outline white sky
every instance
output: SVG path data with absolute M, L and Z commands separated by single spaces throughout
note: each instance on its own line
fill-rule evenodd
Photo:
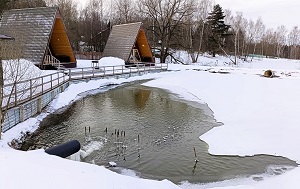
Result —
M 232 14 L 235 14 L 237 12 L 243 12 L 244 17 L 249 20 L 250 19 L 256 21 L 258 17 L 261 17 L 263 21 L 267 28 L 272 28 L 277 29 L 278 26 L 284 25 L 289 31 L 295 26 L 300 26 L 300 0 L 215 0 L 215 4 L 220 4 L 223 9 L 228 9 L 232 11 Z M 77 0 L 79 4 L 84 5 L 89 0 Z
M 282 25 L 286 26 L 286 28 L 290 30 L 292 27 L 300 25 L 300 9 L 299 11 L 300 4 L 300 0 L 215 0 L 216 3 L 221 5 L 222 9 L 230 9 L 234 15 L 237 12 L 243 12 L 244 17 L 248 19 L 253 19 L 251 20 L 256 21 L 258 17 L 261 17 L 263 21 L 267 28 L 272 28 L 276 29 L 277 27 Z

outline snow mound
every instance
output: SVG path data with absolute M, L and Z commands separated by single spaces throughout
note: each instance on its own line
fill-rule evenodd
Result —
M 22 81 L 38 77 L 38 76 L 42 75 L 42 71 L 31 62 L 27 60 L 23 59 L 12 59 L 10 60 L 4 60 L 2 61 L 3 69 L 3 75 L 5 84 L 12 83 L 14 82 L 14 79 L 12 79 L 17 77 L 19 81 Z
M 26 152 L 9 149 L 1 149 L 0 158 L 0 165 L 1 169 L 0 173 L 1 183 L 1 188 L 8 188 L 12 189 L 29 188 L 36 189 L 41 188 L 45 189 L 62 188 L 66 189 L 87 188 L 124 189 L 140 188 L 147 189 L 159 188 L 162 189 L 179 189 L 179 187 L 167 180 L 157 181 L 135 178 L 118 174 L 114 172 L 110 171 L 103 167 L 91 164 L 84 163 L 82 162 L 72 161 L 55 156 L 46 154 L 44 150 L 30 151 Z M 16 183 L 16 178 L 20 179 Z
M 116 66 L 125 65 L 125 61 L 119 58 L 113 57 L 104 57 L 100 59 L 99 62 L 99 66 Z

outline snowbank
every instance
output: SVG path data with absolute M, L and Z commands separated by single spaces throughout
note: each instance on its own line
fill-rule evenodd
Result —
M 1 149 L 0 158 L 0 165 L 1 169 L 0 173 L 1 183 L 1 188 L 9 189 L 32 188 L 41 188 L 45 189 L 62 188 L 67 189 L 84 188 L 127 189 L 138 188 L 151 189 L 155 188 L 174 189 L 180 188 L 167 180 L 160 181 L 156 181 L 137 178 L 121 175 L 114 172 L 110 171 L 103 167 L 91 164 L 73 161 L 46 154 L 43 150 L 25 152 L 8 149 Z
M 299 98 L 300 94 L 300 80 L 299 61 L 264 59 L 248 63 L 244 62 L 237 66 L 227 65 L 224 58 L 211 59 L 204 56 L 203 61 L 217 62 L 219 66 L 217 67 L 202 63 L 191 65 L 169 65 L 170 69 L 177 72 L 160 73 L 152 74 L 125 79 L 104 79 L 71 85 L 65 92 L 60 94 L 51 104 L 46 113 L 30 119 L 3 134 L 3 139 L 0 144 L 0 160 L 0 171 L 1 185 L 5 188 L 86 188 L 179 188 L 168 181 L 152 181 L 123 176 L 109 171 L 102 167 L 78 162 L 74 162 L 47 155 L 41 151 L 21 152 L 5 148 L 8 141 L 19 136 L 21 132 L 34 131 L 37 127 L 39 122 L 49 113 L 89 94 L 108 84 L 119 84 L 136 80 L 147 79 L 156 79 L 147 83 L 148 86 L 157 87 L 169 90 L 188 100 L 205 103 L 213 110 L 215 118 L 224 125 L 213 129 L 199 137 L 209 143 L 209 152 L 215 154 L 238 155 L 270 154 L 287 157 L 300 163 L 300 152 L 297 148 L 300 144 L 298 137 L 300 130 L 299 124 L 300 104 Z M 243 189 L 252 188 L 300 188 L 300 168 L 296 168 L 279 176 L 271 177 L 259 182 L 240 179 L 205 185 L 182 184 L 182 188 L 239 188 Z M 276 78 L 265 78 L 261 76 L 266 68 L 275 70 Z M 112 59 L 107 64 L 120 64 Z M 35 178 L 37 174 L 44 177 Z M 20 182 L 14 182 L 16 177 Z
M 26 132 L 32 133 L 38 128 L 39 124 L 46 116 L 55 111 L 68 105 L 74 101 L 101 90 L 104 86 L 112 84 L 119 85 L 123 83 L 130 82 L 137 80 L 157 78 L 163 76 L 157 72 L 156 74 L 151 74 L 129 78 L 92 80 L 92 81 L 73 84 L 57 96 L 43 113 L 33 118 L 31 118 L 19 124 L 5 133 L 2 133 L 2 138 L 0 141 L 0 173 L 1 187 L 9 189 L 30 188 L 68 188 L 72 189 L 77 188 L 101 188 L 110 189 L 118 188 L 122 189 L 143 188 L 150 188 L 175 189 L 179 187 L 167 180 L 158 181 L 135 178 L 118 174 L 96 165 L 72 161 L 45 154 L 43 150 L 35 151 L 23 152 L 15 150 L 9 148 L 8 143 L 15 139 L 19 140 Z M 82 156 L 90 154 L 90 150 L 98 149 L 101 144 L 93 144 L 83 148 L 80 152 Z M 15 178 L 18 178 L 18 182 L 15 182 Z
M 99 62 L 99 66 L 116 66 L 125 65 L 125 61 L 119 58 L 113 57 L 104 57 L 100 59 Z
M 121 59 L 114 57 L 104 57 L 99 60 L 99 66 L 120 66 L 125 65 L 125 61 Z M 92 60 L 78 60 L 77 63 L 77 68 L 83 68 L 92 67 L 96 65 L 92 65 Z
M 16 59 L 12 60 L 2 60 L 3 70 L 3 76 L 5 84 L 12 83 L 17 76 L 18 80 L 25 80 L 37 77 L 41 75 L 42 73 L 42 71 L 31 62 L 27 60 L 23 59 Z

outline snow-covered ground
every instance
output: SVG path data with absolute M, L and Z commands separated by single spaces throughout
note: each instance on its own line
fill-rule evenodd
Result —
M 59 188 L 116 188 L 191 188 L 239 188 L 243 189 L 254 188 L 300 188 L 300 168 L 296 168 L 278 176 L 267 177 L 262 181 L 255 181 L 247 178 L 207 184 L 191 184 L 187 183 L 177 186 L 168 181 L 153 181 L 129 177 L 113 173 L 102 167 L 63 159 L 47 155 L 43 151 L 21 152 L 10 149 L 7 143 L 14 138 L 19 138 L 21 132 L 33 131 L 37 128 L 40 121 L 48 114 L 69 104 L 73 101 L 95 92 L 100 88 L 108 84 L 120 84 L 142 79 L 155 79 L 144 84 L 149 86 L 162 88 L 170 91 L 187 100 L 205 103 L 211 108 L 217 121 L 225 124 L 215 128 L 199 137 L 209 144 L 209 153 L 227 155 L 241 155 L 268 154 L 287 157 L 300 163 L 300 153 L 297 148 L 300 144 L 298 137 L 300 133 L 299 121 L 300 109 L 300 61 L 279 59 L 267 59 L 255 60 L 250 63 L 240 62 L 237 67 L 229 64 L 230 60 L 223 57 L 212 58 L 208 57 L 201 57 L 199 63 L 192 65 L 183 65 L 175 64 L 169 65 L 170 72 L 151 74 L 124 79 L 104 79 L 83 83 L 73 84 L 64 92 L 60 94 L 50 105 L 45 112 L 20 124 L 2 135 L 3 139 L 0 142 L 0 178 L 1 188 Z M 277 77 L 271 78 L 262 77 L 264 70 L 272 69 Z M 90 61 L 79 61 L 79 64 L 86 64 L 90 65 Z

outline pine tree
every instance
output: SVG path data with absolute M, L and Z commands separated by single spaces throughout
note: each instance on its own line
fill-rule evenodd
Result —
M 230 27 L 230 25 L 226 25 L 224 22 L 224 20 L 225 16 L 221 6 L 218 4 L 214 6 L 213 10 L 209 15 L 207 18 L 208 22 L 207 20 L 209 30 L 210 30 L 208 38 L 208 48 L 210 52 L 210 54 L 211 52 L 214 58 L 217 52 L 218 53 L 220 49 L 220 47 L 224 47 L 226 36 L 229 36 L 228 31 Z

